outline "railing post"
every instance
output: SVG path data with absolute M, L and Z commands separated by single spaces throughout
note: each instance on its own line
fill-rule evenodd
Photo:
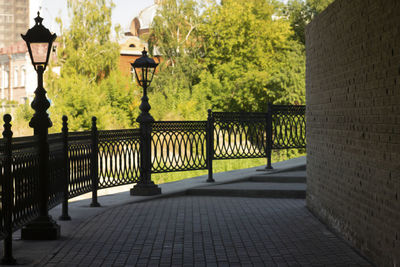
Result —
M 208 177 L 207 182 L 216 182 L 213 178 L 213 166 L 214 146 L 214 120 L 213 118 L 211 109 L 208 109 L 207 125 L 206 136 L 206 155 L 207 159 Z
M 13 134 L 11 130 L 11 117 L 9 114 L 5 114 L 3 118 L 5 123 L 4 124 L 4 129 L 3 133 L 4 141 L 4 172 L 3 177 L 1 195 L 2 193 L 2 205 L 4 220 L 4 227 L 5 237 L 3 241 L 3 257 L 0 264 L 9 265 L 15 265 L 17 261 L 13 258 L 12 249 L 12 221 L 13 199 L 13 191 L 14 193 L 12 182 L 12 136 Z
M 64 172 L 64 176 L 65 176 L 63 180 L 64 181 L 63 190 L 62 213 L 62 215 L 58 218 L 61 220 L 71 220 L 71 218 L 68 213 L 68 206 L 69 188 L 70 170 L 68 154 L 68 117 L 64 115 L 62 118 L 62 124 L 63 150 Z
M 140 178 L 138 183 L 130 190 L 130 194 L 133 195 L 145 196 L 161 194 L 161 188 L 156 185 L 151 179 L 152 164 L 151 159 L 151 149 L 152 135 L 151 137 L 152 129 L 152 124 L 154 123 L 154 119 L 148 112 L 150 109 L 150 107 L 146 93 L 142 98 L 142 103 L 140 107 L 141 111 L 142 111 L 136 121 L 140 123 L 140 168 L 139 166 L 140 174 Z
M 27 240 L 52 240 L 59 239 L 60 235 L 60 227 L 52 218 L 48 213 L 49 207 L 49 189 L 50 181 L 49 158 L 48 128 L 52 127 L 52 123 L 46 110 L 50 107 L 50 103 L 46 97 L 46 91 L 43 87 L 43 77 L 44 67 L 39 65 L 37 70 L 38 76 L 38 86 L 35 92 L 35 97 L 31 105 L 35 112 L 29 124 L 34 130 L 34 134 L 38 139 L 39 184 L 38 188 L 39 212 L 39 217 L 21 228 L 21 238 Z
M 267 160 L 267 164 L 266 169 L 273 169 L 272 165 L 271 164 L 272 140 L 273 142 L 272 135 L 272 117 L 273 107 L 272 103 L 268 103 L 268 107 L 267 120 L 266 125 L 267 123 L 266 131 L 267 137 L 266 152 Z
M 91 164 L 91 168 L 92 190 L 92 201 L 90 205 L 92 207 L 100 207 L 100 204 L 98 203 L 97 194 L 99 177 L 98 176 L 98 132 L 96 123 L 97 119 L 96 117 L 92 117 L 92 126 L 91 130 L 92 140 L 92 147 Z

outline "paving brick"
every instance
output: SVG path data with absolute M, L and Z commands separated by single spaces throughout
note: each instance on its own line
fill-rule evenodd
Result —
M 116 207 L 97 216 L 89 221 L 82 227 L 54 253 L 54 257 L 42 261 L 40 266 L 62 265 L 71 266 L 83 263 L 92 266 L 211 266 L 290 266 L 308 266 L 312 263 L 316 264 L 329 262 L 332 266 L 352 263 L 356 265 L 369 266 L 369 264 L 342 241 L 333 235 L 306 209 L 304 200 L 213 197 L 181 196 Z M 344 257 L 337 257 L 338 254 L 347 255 Z M 83 248 L 86 253 L 79 253 Z M 102 240 L 100 244 L 95 241 Z M 201 211 L 201 217 L 197 212 Z M 160 222 L 155 222 L 155 218 Z

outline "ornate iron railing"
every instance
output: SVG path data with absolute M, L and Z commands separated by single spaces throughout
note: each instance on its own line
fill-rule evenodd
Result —
M 50 208 L 62 202 L 63 206 L 61 219 L 69 219 L 68 210 L 68 199 L 92 191 L 92 206 L 98 206 L 97 197 L 97 189 L 141 182 L 143 172 L 154 173 L 208 169 L 209 173 L 208 181 L 212 181 L 212 160 L 267 157 L 269 166 L 271 164 L 271 149 L 305 148 L 305 106 L 278 106 L 270 105 L 267 113 L 253 113 L 209 112 L 207 121 L 189 121 L 155 122 L 150 125 L 150 153 L 141 153 L 145 132 L 140 129 L 97 131 L 95 117 L 91 131 L 68 133 L 67 118 L 63 117 L 63 133 L 48 135 L 49 155 L 49 192 L 48 199 Z M 38 167 L 41 159 L 38 155 L 39 142 L 36 136 L 19 138 L 12 138 L 10 118 L 6 114 L 3 134 L 4 138 L 0 140 L 0 178 L 1 182 L 0 235 L 4 240 L 5 247 L 10 245 L 12 232 L 39 216 L 39 201 L 40 195 Z M 144 169 L 142 155 L 149 155 L 150 169 Z
M 207 121 L 185 121 L 183 122 L 154 122 L 152 130 L 152 172 L 156 173 L 205 169 L 207 168 L 206 161 L 206 131 Z
M 63 136 L 60 132 L 59 134 L 55 134 L 49 135 L 49 169 L 50 173 L 49 190 L 50 194 L 49 201 L 49 207 L 51 208 L 61 203 L 63 199 L 63 185 L 66 179 L 65 175 L 66 167 L 64 163 L 63 142 Z
M 4 197 L 10 197 L 13 203 L 12 214 L 12 229 L 16 230 L 35 218 L 39 215 L 39 208 L 37 199 L 39 190 L 39 179 L 38 164 L 39 164 L 37 148 L 38 140 L 35 136 L 31 137 L 13 138 L 11 148 L 11 155 L 12 161 L 11 165 L 12 181 L 9 185 L 4 187 Z M 2 178 L 7 179 L 7 177 L 3 177 Z
M 99 188 L 104 188 L 121 185 L 133 183 L 137 182 L 140 176 L 139 172 L 140 156 L 139 150 L 140 148 L 140 133 L 138 129 L 132 129 L 128 130 L 121 130 L 99 131 L 99 141 L 98 145 L 99 149 L 98 157 L 99 165 Z
M 86 193 L 90 192 L 92 190 L 91 169 L 92 141 L 90 132 L 76 132 L 68 134 L 68 152 L 69 174 L 69 183 L 68 181 L 69 189 L 69 198 L 71 198 Z
M 214 121 L 214 159 L 227 159 L 250 158 L 255 158 L 266 157 L 266 131 L 267 113 L 243 113 L 221 112 L 216 112 L 212 113 Z
M 0 190 L 0 194 L 1 198 L 0 199 L 1 203 L 0 208 L 0 238 L 3 239 L 4 237 L 5 230 L 4 227 L 4 219 L 3 221 L 4 216 L 4 212 L 3 208 L 4 204 L 4 196 L 3 192 L 4 190 L 5 172 L 4 168 L 5 164 L 4 143 L 0 144 Z
M 304 148 L 306 141 L 305 129 L 306 131 L 305 110 L 305 106 L 296 106 L 278 105 L 274 105 L 272 109 L 272 128 L 273 136 L 272 149 L 279 149 Z

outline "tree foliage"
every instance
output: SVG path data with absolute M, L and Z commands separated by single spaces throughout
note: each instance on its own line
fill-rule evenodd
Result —
M 207 108 L 235 111 L 261 111 L 267 109 L 267 102 L 282 103 L 304 103 L 304 83 L 305 61 L 302 45 L 294 40 L 290 22 L 282 12 L 282 5 L 275 1 L 255 0 L 243 1 L 224 0 L 221 4 L 210 1 L 165 0 L 162 5 L 153 23 L 149 39 L 152 47 L 158 49 L 164 59 L 154 80 L 151 98 L 153 109 L 157 119 L 195 119 L 204 118 Z M 164 110 L 168 106 L 168 113 Z
M 305 74 L 304 29 L 314 16 L 323 11 L 333 0 L 289 0 L 287 4 L 274 0 L 162 0 L 147 37 L 151 53 L 161 55 L 161 61 L 149 91 L 151 114 L 158 120 L 170 120 L 205 119 L 207 109 L 230 111 L 266 111 L 268 101 L 279 104 L 303 104 L 305 100 Z M 59 132 L 61 125 L 61 118 L 63 114 L 69 116 L 69 127 L 71 131 L 86 130 L 91 127 L 91 116 L 98 116 L 98 127 L 102 129 L 125 128 L 132 127 L 138 114 L 142 89 L 128 77 L 123 76 L 118 69 L 119 49 L 118 43 L 110 38 L 112 30 L 111 15 L 113 4 L 108 0 L 68 0 L 68 9 L 71 20 L 70 26 L 64 30 L 61 19 L 57 19 L 62 33 L 57 40 L 58 60 L 50 65 L 46 74 L 46 87 L 52 105 L 49 112 L 54 125 L 50 130 Z M 33 112 L 27 104 L 19 107 L 17 114 L 18 121 L 29 121 Z
M 221 110 L 242 111 L 259 111 L 266 110 L 268 102 L 281 103 L 304 103 L 304 56 L 298 43 L 292 40 L 293 33 L 288 20 L 283 16 L 275 1 L 256 0 L 240 1 L 224 0 L 222 5 L 217 4 L 206 12 L 206 22 L 202 28 L 202 34 L 205 41 L 205 55 L 203 60 L 205 68 L 201 74 L 200 82 L 195 88 L 204 91 L 206 96 L 211 102 L 213 107 Z
M 290 19 L 291 25 L 295 33 L 294 38 L 304 45 L 305 45 L 305 30 L 306 26 L 312 19 L 326 8 L 330 4 L 335 0 L 289 0 L 286 7 L 286 12 Z
M 204 119 L 207 109 L 231 111 L 266 111 L 268 101 L 278 104 L 300 104 L 305 102 L 305 76 L 304 27 L 313 17 L 324 9 L 333 0 L 291 0 L 286 4 L 273 0 L 164 0 L 156 14 L 150 32 L 147 36 L 151 53 L 161 55 L 162 59 L 149 91 L 150 103 L 152 107 L 151 113 L 157 119 Z M 58 64 L 61 68 L 59 74 L 51 71 L 47 73 L 47 85 L 52 103 L 51 113 L 53 121 L 59 121 L 64 114 L 69 116 L 71 130 L 89 129 L 92 115 L 97 116 L 100 128 L 120 128 L 131 127 L 138 113 L 141 91 L 139 87 L 118 71 L 119 45 L 110 40 L 112 3 L 102 0 L 68 0 L 68 8 L 72 18 L 70 27 L 64 30 L 59 19 L 62 34 L 59 39 Z
M 170 65 L 174 66 L 176 58 L 186 55 L 197 57 L 201 47 L 200 38 L 198 31 L 199 27 L 202 23 L 202 18 L 200 14 L 200 4 L 195 0 L 164 0 L 153 21 L 151 32 L 149 39 L 149 44 L 151 48 L 157 47 L 157 50 Z
M 119 48 L 118 43 L 110 40 L 111 26 L 111 16 L 112 4 L 104 0 L 68 0 L 69 13 L 72 18 L 70 27 L 64 31 L 61 20 L 58 20 L 61 30 L 61 37 L 57 40 L 59 44 L 58 55 L 59 74 L 48 70 L 46 82 L 52 104 L 50 111 L 53 120 L 59 125 L 62 115 L 67 115 L 69 119 L 69 126 L 71 130 L 89 129 L 92 115 L 98 117 L 99 128 L 114 128 L 129 127 L 134 122 L 133 118 L 137 111 L 132 92 L 139 91 L 129 80 L 121 75 L 118 69 Z
M 152 51 L 160 53 L 163 59 L 158 69 L 157 75 L 152 83 L 150 97 L 153 108 L 152 113 L 156 119 L 182 119 L 186 118 L 195 119 L 199 119 L 201 115 L 196 111 L 200 100 L 194 98 L 193 90 L 193 86 L 198 82 L 201 66 L 199 62 L 202 52 L 202 41 L 199 32 L 199 28 L 202 23 L 202 17 L 200 13 L 201 7 L 197 1 L 193 0 L 164 0 L 154 19 L 149 37 L 149 46 Z

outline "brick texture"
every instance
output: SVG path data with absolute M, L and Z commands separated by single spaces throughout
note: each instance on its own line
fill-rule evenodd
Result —
M 308 181 L 307 204 L 309 209 L 335 230 L 340 233 L 368 258 L 380 266 L 400 266 L 400 25 L 400 0 L 337 0 L 309 24 L 306 34 L 307 69 L 306 73 L 307 131 L 307 177 Z
M 366 267 L 371 265 L 331 232 L 327 231 L 326 227 L 307 211 L 304 200 L 288 199 L 246 198 L 238 197 L 182 196 L 161 199 L 110 208 L 82 224 L 75 231 L 74 235 L 68 238 L 47 257 L 34 266 L 91 266 L 139 266 L 191 267 L 252 266 L 257 267 L 308 266 L 359 266 Z

